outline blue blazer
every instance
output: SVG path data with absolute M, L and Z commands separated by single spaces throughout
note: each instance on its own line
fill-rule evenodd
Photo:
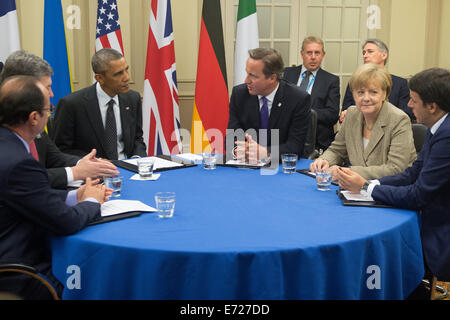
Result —
M 402 208 L 416 210 L 421 214 L 422 222 L 422 227 L 421 231 L 424 255 L 427 265 L 433 274 L 442 280 L 450 281 L 450 115 L 445 120 L 433 135 L 428 131 L 426 142 L 413 165 L 400 174 L 379 179 L 381 185 L 375 187 L 372 194 L 373 199 Z
M 316 135 L 316 149 L 327 149 L 333 141 L 335 136 L 334 130 L 334 126 L 339 118 L 340 91 L 339 78 L 336 76 L 320 68 L 319 67 L 311 93 L 311 108 L 317 112 L 318 121 Z M 300 76 L 302 65 L 294 67 L 286 67 L 282 78 L 294 84 L 297 84 Z
M 269 130 L 278 129 L 279 137 L 279 154 L 288 153 L 294 153 L 302 156 L 307 133 L 311 122 L 310 100 L 310 96 L 291 83 L 281 80 L 277 91 L 275 95 L 270 113 L 268 126 Z M 244 132 L 250 129 L 255 129 L 257 133 L 260 128 L 260 109 L 257 95 L 250 95 L 246 84 L 241 84 L 233 88 L 229 106 L 229 119 L 227 129 L 227 136 L 233 135 L 235 130 L 242 129 Z M 267 138 L 267 142 L 270 150 L 271 140 L 270 142 L 271 133 L 269 132 Z M 227 147 L 227 156 L 231 157 L 229 149 Z
M 402 110 L 409 115 L 410 119 L 415 120 L 415 117 L 411 109 L 407 105 L 410 98 L 410 94 L 407 81 L 406 79 L 396 76 L 391 74 L 392 82 L 392 87 L 391 92 L 388 98 L 389 102 Z M 342 107 L 342 110 L 346 110 L 350 106 L 355 105 L 355 100 L 354 102 L 353 96 L 350 90 L 349 85 L 347 85 Z
M 46 169 L 28 153 L 22 141 L 10 130 L 0 127 L 0 261 L 7 262 L 21 262 L 35 267 L 39 271 L 46 274 L 50 267 L 51 261 L 51 254 L 47 244 L 49 234 L 58 235 L 65 235 L 72 234 L 82 229 L 90 222 L 98 218 L 100 214 L 100 204 L 86 201 L 71 207 L 65 204 L 67 191 L 51 189 L 48 178 Z

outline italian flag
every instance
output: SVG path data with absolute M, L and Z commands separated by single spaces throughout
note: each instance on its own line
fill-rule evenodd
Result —
M 258 26 L 256 10 L 256 0 L 239 0 L 237 19 L 235 53 L 234 76 L 234 86 L 244 82 L 246 75 L 245 67 L 248 56 L 248 50 L 259 47 Z

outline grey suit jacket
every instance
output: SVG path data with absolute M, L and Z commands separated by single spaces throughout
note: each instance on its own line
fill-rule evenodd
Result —
M 96 91 L 96 84 L 73 93 L 59 100 L 55 116 L 55 142 L 61 151 L 79 156 L 83 156 L 90 152 L 94 147 L 97 151 L 97 157 L 112 159 L 107 153 L 105 132 L 98 103 Z M 131 90 L 125 94 L 119 94 L 120 116 L 124 146 L 124 152 L 128 158 L 134 155 L 146 156 L 146 146 L 143 140 L 142 121 L 142 107 L 140 95 L 136 92 Z
M 399 173 L 403 171 L 412 164 L 416 157 L 411 125 L 408 115 L 388 102 L 385 102 L 374 125 L 368 145 L 364 148 L 362 135 L 364 119 L 362 113 L 353 106 L 349 108 L 344 121 L 334 141 L 331 145 L 320 158 L 328 160 L 330 165 L 340 165 L 347 159 L 349 160 L 351 169 L 367 179 L 377 179 L 382 177 Z

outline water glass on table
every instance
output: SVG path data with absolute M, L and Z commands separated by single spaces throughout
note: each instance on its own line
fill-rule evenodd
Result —
M 175 192 L 159 192 L 155 194 L 156 209 L 158 210 L 158 213 L 157 213 L 160 218 L 170 218 L 173 216 L 175 207 Z
M 317 189 L 320 191 L 326 191 L 330 190 L 330 187 L 332 179 L 331 172 L 329 169 L 325 169 L 320 172 L 318 171 L 316 171 L 316 175 Z
M 121 176 L 115 176 L 113 177 L 104 177 L 104 181 L 105 185 L 107 188 L 111 188 L 113 191 L 111 197 L 120 197 L 122 186 L 123 181 L 123 177 Z
M 289 173 L 287 174 L 295 173 L 297 161 L 298 157 L 297 154 L 282 154 L 281 157 L 282 163 L 283 173 Z
M 203 154 L 202 152 L 203 164 L 204 169 L 208 170 L 212 170 L 216 169 L 216 164 L 217 158 L 215 153 L 208 153 L 204 152 Z
M 138 158 L 137 160 L 139 176 L 144 179 L 148 179 L 152 177 L 154 168 L 155 159 L 153 158 Z

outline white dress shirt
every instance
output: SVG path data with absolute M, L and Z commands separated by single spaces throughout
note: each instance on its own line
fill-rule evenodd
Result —
M 97 81 L 96 88 L 97 96 L 99 104 L 103 125 L 105 128 L 106 118 L 106 113 L 108 108 L 108 104 L 111 99 L 115 101 L 113 108 L 116 122 L 117 138 L 117 142 L 118 160 L 127 158 L 124 151 L 124 145 L 122 136 L 122 132 L 120 116 L 119 100 L 117 95 L 111 98 L 108 94 L 104 92 L 99 83 Z
M 317 68 L 315 71 L 311 71 L 312 75 L 311 74 L 309 82 L 307 86 L 307 90 L 306 90 L 308 94 L 311 94 L 312 90 L 318 70 Z M 297 83 L 297 86 L 301 86 L 300 85 L 305 75 L 304 76 L 304 72 L 308 70 L 306 68 L 303 64 L 302 67 L 299 79 Z

